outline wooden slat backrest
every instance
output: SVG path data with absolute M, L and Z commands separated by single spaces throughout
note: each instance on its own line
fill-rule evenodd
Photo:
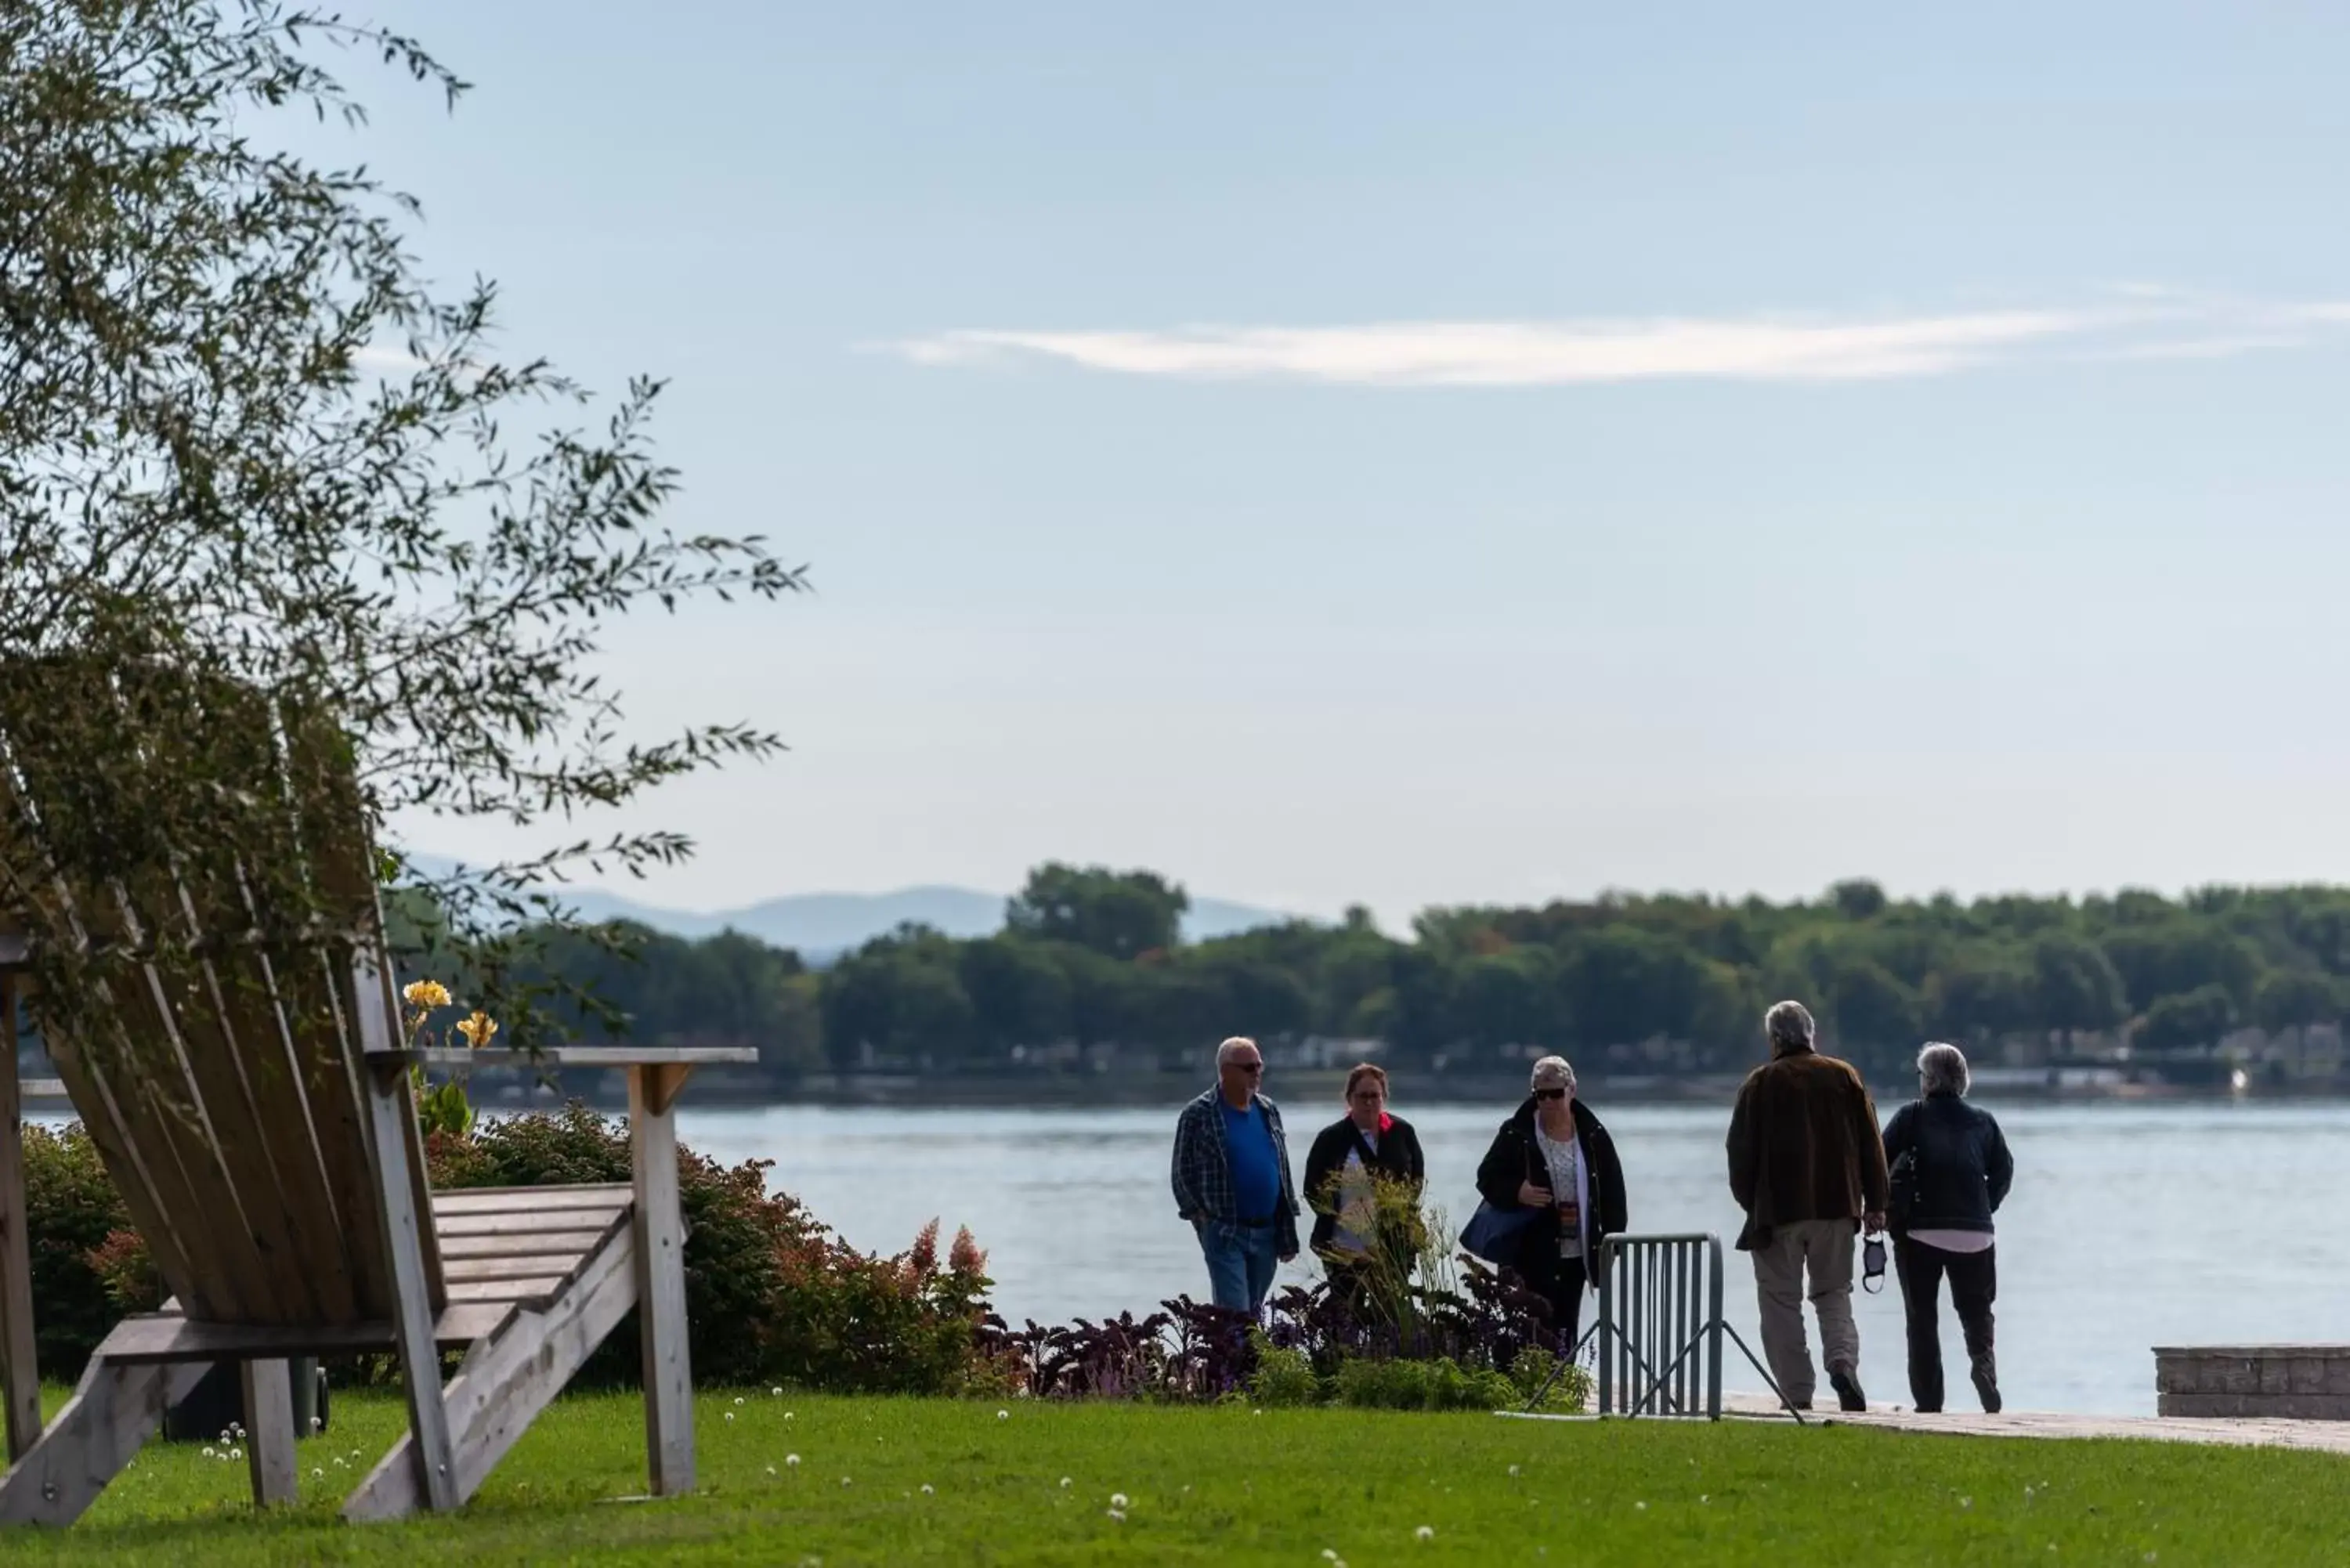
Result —
M 234 812 L 235 831 L 99 867 L 74 863 L 68 816 L 94 791 L 139 787 L 120 753 L 99 778 L 22 701 L 0 708 L 0 866 L 39 912 L 38 941 L 134 941 L 157 929 L 212 939 L 198 954 L 106 964 L 97 983 L 109 986 L 116 1040 L 47 1040 L 70 1095 L 171 1290 L 193 1319 L 323 1327 L 387 1321 L 392 1296 L 361 1112 L 360 1034 L 397 1029 L 349 750 L 316 718 L 288 711 L 249 691 L 152 670 L 110 671 L 57 662 L 24 684 L 45 702 L 75 701 L 85 746 L 94 715 L 117 715 L 139 770 L 193 769 L 256 806 Z M 328 936 L 289 939 L 265 891 L 295 875 L 316 889 Z M 0 692 L 16 667 L 0 668 Z M 437 1303 L 438 1268 L 427 1261 Z

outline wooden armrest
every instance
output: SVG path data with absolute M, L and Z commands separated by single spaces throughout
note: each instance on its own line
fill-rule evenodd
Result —
M 58 1078 L 24 1078 L 19 1080 L 19 1096 L 23 1098 L 67 1099 L 68 1096 L 65 1084 Z
M 560 1046 L 537 1051 L 496 1047 L 475 1050 L 460 1047 L 400 1048 L 366 1051 L 366 1061 L 372 1066 L 476 1067 L 482 1068 L 688 1066 L 720 1064 L 756 1064 L 759 1053 L 753 1047 Z

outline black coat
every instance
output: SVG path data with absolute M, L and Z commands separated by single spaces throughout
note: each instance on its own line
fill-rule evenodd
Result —
M 1905 1152 L 1912 1156 L 1916 1173 L 1909 1211 L 1896 1220 L 1899 1231 L 1940 1230 L 1989 1232 L 1994 1230 L 1992 1216 L 2011 1189 L 2013 1173 L 2012 1158 L 1998 1124 L 1990 1114 L 1970 1105 L 1954 1093 L 1939 1091 L 1901 1107 L 1886 1127 L 1884 1140 L 1888 1163 L 1898 1162 Z
M 1408 1181 L 1416 1199 L 1425 1180 L 1425 1164 L 1419 1142 L 1409 1121 L 1391 1116 L 1389 1127 L 1380 1136 L 1376 1150 L 1367 1146 L 1350 1117 L 1345 1117 L 1319 1131 L 1305 1159 L 1302 1193 L 1315 1216 L 1308 1244 L 1317 1251 L 1328 1243 L 1336 1230 L 1336 1205 L 1332 1183 L 1351 1152 L 1360 1151 L 1366 1168 L 1376 1174 Z
M 1583 1255 L 1592 1278 L 1597 1278 L 1603 1237 L 1624 1232 L 1627 1226 L 1626 1184 L 1620 1160 L 1610 1135 L 1584 1101 L 1575 1099 L 1571 1107 L 1591 1200 L 1581 1215 Z M 1527 1182 L 1547 1189 L 1550 1177 L 1535 1137 L 1535 1102 L 1530 1096 L 1500 1128 L 1477 1170 L 1479 1194 L 1499 1210 L 1520 1210 L 1519 1187 Z M 1536 1220 L 1520 1231 L 1522 1255 L 1537 1251 L 1555 1256 L 1559 1239 L 1555 1210 L 1545 1206 Z

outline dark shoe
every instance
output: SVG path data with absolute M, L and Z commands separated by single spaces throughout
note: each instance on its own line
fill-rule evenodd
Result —
M 1987 1414 L 2000 1414 L 2002 1403 L 1996 1381 L 1995 1360 L 1991 1355 L 1987 1354 L 1972 1360 L 1970 1370 L 1971 1380 Z
M 1829 1376 L 1830 1382 L 1838 1397 L 1841 1409 L 1846 1412 L 1865 1412 L 1867 1407 L 1866 1397 L 1853 1371 L 1843 1369 L 1831 1369 Z

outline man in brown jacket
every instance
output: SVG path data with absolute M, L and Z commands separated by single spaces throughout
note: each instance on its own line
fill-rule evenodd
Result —
M 1807 1274 L 1830 1382 L 1846 1411 L 1866 1408 L 1857 1375 L 1859 1343 L 1851 1303 L 1854 1237 L 1862 1229 L 1881 1230 L 1888 1198 L 1887 1167 L 1873 1103 L 1862 1078 L 1848 1063 L 1815 1052 L 1814 1019 L 1801 1002 L 1783 1001 L 1770 1008 L 1764 1022 L 1773 1060 L 1751 1072 L 1739 1093 L 1727 1140 L 1730 1185 L 1747 1219 L 1737 1245 L 1753 1255 L 1763 1353 L 1783 1395 L 1798 1408 L 1811 1407 L 1815 1376 L 1801 1313 Z

